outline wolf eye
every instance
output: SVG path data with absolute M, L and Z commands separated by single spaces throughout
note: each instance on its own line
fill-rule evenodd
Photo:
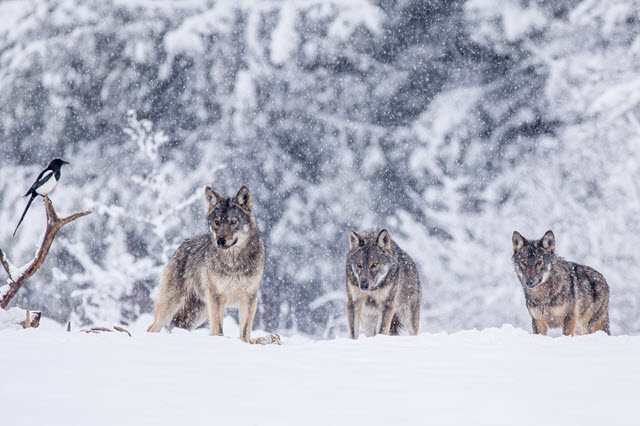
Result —
M 231 218 L 229 222 L 231 226 L 235 227 L 236 226 L 238 225 L 239 221 L 237 218 Z
M 362 262 L 358 261 L 356 262 L 356 266 L 358 269 L 362 268 Z
M 373 262 L 371 265 L 371 269 L 374 269 L 378 267 L 379 266 L 379 262 Z
M 536 267 L 540 267 L 542 264 L 542 262 L 541 261 L 537 261 L 536 263 Z
M 217 227 L 219 227 L 221 222 L 220 219 L 221 218 L 215 218 L 213 221 L 214 225 Z
M 521 266 L 525 267 L 527 266 L 527 262 L 525 260 L 521 260 L 520 265 L 521 263 Z

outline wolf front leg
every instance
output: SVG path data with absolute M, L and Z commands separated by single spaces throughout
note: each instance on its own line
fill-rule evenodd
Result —
M 239 307 L 240 333 L 240 339 L 246 342 L 250 342 L 250 336 L 253 322 L 257 306 L 257 294 L 248 295 L 240 302 Z
M 349 336 L 352 339 L 357 339 L 359 334 L 360 320 L 361 315 L 362 301 L 359 300 L 355 301 L 350 297 L 348 295 L 347 308 L 347 317 Z
M 548 330 L 546 322 L 544 319 L 537 320 L 534 318 L 532 318 L 532 330 L 534 334 L 539 334 L 546 335 Z
M 393 299 L 385 303 L 380 317 L 380 321 L 378 330 L 378 334 L 388 335 L 390 330 L 392 320 L 395 312 L 393 308 Z
M 211 333 L 212 335 L 223 336 L 223 322 L 226 300 L 224 296 L 219 294 L 215 294 L 210 291 L 208 295 L 208 306 L 210 325 Z

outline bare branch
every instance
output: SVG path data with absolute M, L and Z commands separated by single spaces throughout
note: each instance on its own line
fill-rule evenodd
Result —
M 95 333 L 108 332 L 112 332 L 114 331 L 110 329 L 105 327 L 91 327 L 93 328 L 81 330 L 81 332 L 88 333 Z M 113 325 L 113 329 L 119 332 L 125 333 L 131 337 L 131 336 L 130 332 L 125 329 L 121 327 Z
M 62 225 L 64 225 L 73 221 L 79 218 L 87 215 L 93 212 L 93 210 L 87 210 L 87 211 L 76 213 L 69 216 L 65 218 L 61 219 L 62 223 Z
M 114 325 L 113 328 L 118 331 L 121 332 L 125 333 L 129 335 L 129 337 L 131 337 L 131 333 L 125 329 L 121 327 Z
M 111 329 L 103 327 L 92 327 L 92 328 L 84 330 L 81 330 L 82 332 L 87 333 L 91 333 L 110 332 L 114 332 Z
M 47 218 L 47 223 L 49 224 L 50 222 L 56 224 L 59 220 L 59 219 L 55 210 L 49 198 L 48 199 L 48 195 L 44 195 L 43 197 L 44 199 L 45 207 Z
M 9 265 L 3 253 L 0 250 L 0 259 L 11 280 L 9 291 L 0 299 L 0 308 L 4 309 L 22 286 L 37 270 L 42 264 L 47 255 L 55 237 L 59 230 L 65 225 L 75 220 L 80 217 L 90 214 L 92 210 L 73 214 L 63 219 L 59 218 L 49 198 L 45 194 L 44 199 L 47 221 L 47 225 L 44 237 L 35 259 L 28 266 L 20 276 L 15 278 L 11 277 Z

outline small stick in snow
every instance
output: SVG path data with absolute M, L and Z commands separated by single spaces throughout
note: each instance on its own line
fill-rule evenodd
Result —
M 110 329 L 105 327 L 93 327 L 89 329 L 81 330 L 81 331 L 85 333 L 95 333 L 108 332 L 112 332 L 114 331 Z M 117 326 L 112 327 L 117 331 L 122 332 L 128 334 L 131 338 L 131 334 L 124 328 Z
M 123 332 L 129 335 L 130 338 L 131 336 L 130 332 L 129 332 L 125 329 L 121 327 L 117 326 L 114 325 L 114 329 L 120 332 Z
M 9 289 L 0 300 L 0 308 L 4 309 L 22 286 L 37 270 L 41 266 L 45 259 L 56 235 L 63 226 L 81 217 L 92 213 L 92 210 L 76 213 L 64 218 L 59 218 L 49 198 L 45 194 L 44 200 L 47 218 L 47 224 L 43 240 L 35 258 L 17 278 L 12 277 L 10 264 L 1 249 L 0 252 L 0 262 L 9 276 Z
M 18 323 L 24 328 L 36 328 L 39 326 L 39 322 L 41 317 L 41 312 L 39 311 L 35 311 L 31 312 L 28 308 L 26 311 L 26 320 L 22 322 Z M 33 314 L 33 317 L 31 317 L 31 314 Z
M 89 333 L 111 332 L 113 332 L 114 331 L 110 329 L 105 327 L 93 327 L 87 330 L 82 330 L 82 332 Z

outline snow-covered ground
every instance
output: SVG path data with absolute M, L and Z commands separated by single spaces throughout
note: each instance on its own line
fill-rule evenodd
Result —
M 637 403 L 640 395 L 640 336 L 607 336 L 602 333 L 574 338 L 533 336 L 527 331 L 507 326 L 483 330 L 409 336 L 312 341 L 301 337 L 288 338 L 282 346 L 251 346 L 232 338 L 210 337 L 205 329 L 151 335 L 143 332 L 146 317 L 131 329 L 133 338 L 121 333 L 87 334 L 74 331 L 67 333 L 61 327 L 45 321 L 38 330 L 0 329 L 0 402 L 3 425 L 33 424 L 52 425 L 223 425 L 457 424 L 518 425 L 640 425 Z M 234 324 L 225 323 L 225 334 L 235 336 Z

